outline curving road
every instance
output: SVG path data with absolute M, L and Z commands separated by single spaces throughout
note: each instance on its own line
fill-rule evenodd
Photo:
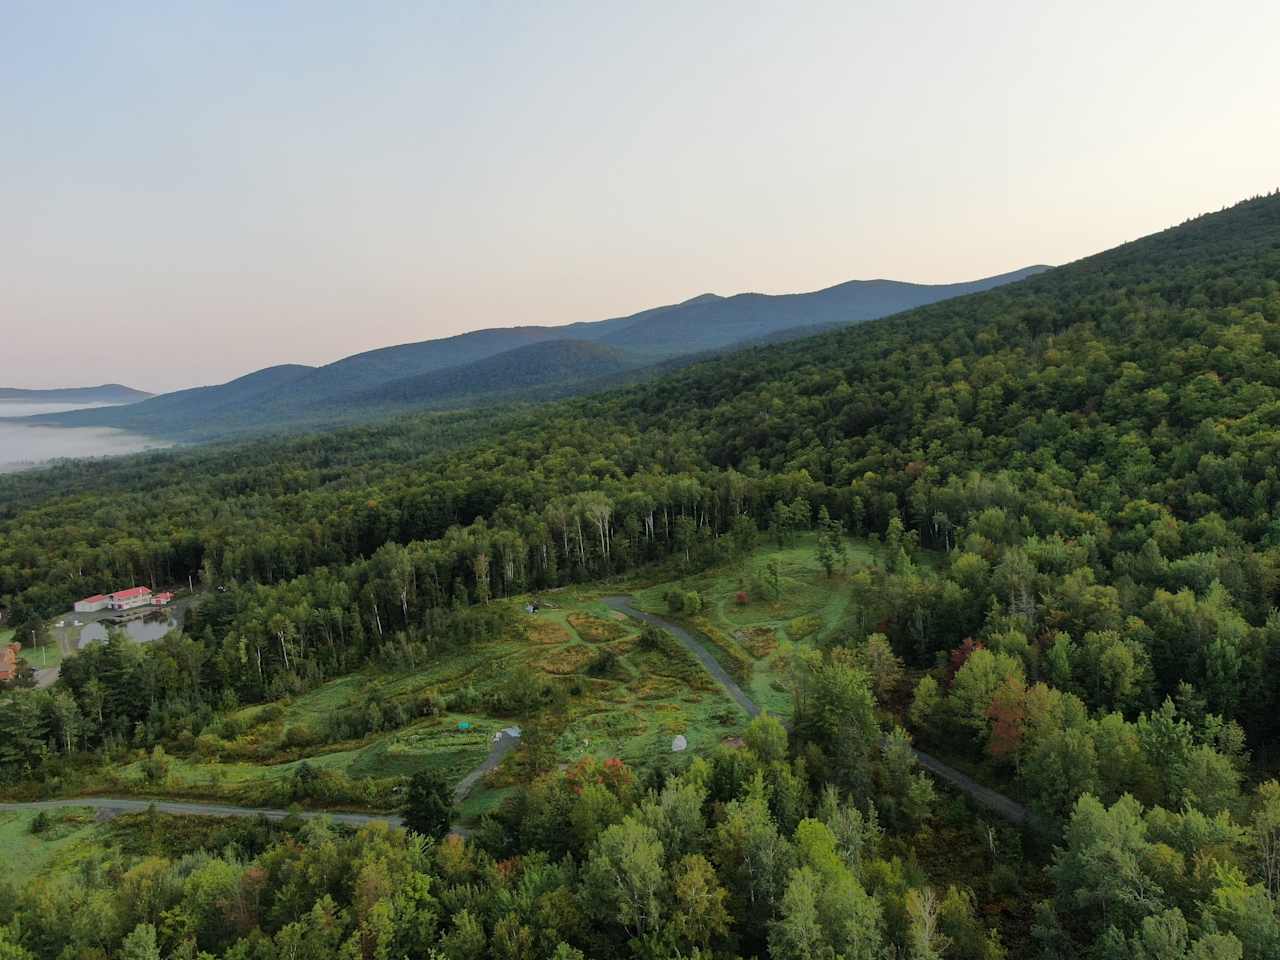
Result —
M 0 811 L 53 809 L 71 806 L 93 808 L 110 816 L 122 813 L 144 812 L 153 806 L 160 812 L 181 815 L 285 818 L 291 811 L 274 808 L 243 807 L 225 804 L 109 797 L 75 797 L 58 800 L 0 804 Z M 704 667 L 750 717 L 758 716 L 761 710 L 715 659 L 705 646 L 683 627 L 664 618 L 634 608 L 625 595 L 601 598 L 605 605 L 628 616 L 671 633 Z M 1026 807 L 981 784 L 930 755 L 912 748 L 922 768 L 970 797 L 973 801 L 1012 823 L 1023 826 L 1031 816 Z M 460 803 L 483 776 L 495 768 L 518 743 L 520 737 L 503 731 L 495 738 L 486 759 L 455 786 L 454 801 Z M 325 816 L 338 823 L 357 826 L 380 821 L 396 826 L 402 826 L 402 817 L 390 814 L 335 813 L 326 811 L 303 811 L 295 814 L 305 819 Z M 466 836 L 466 830 L 455 828 L 453 832 Z
M 1029 822 L 1030 813 L 1025 806 L 981 784 L 930 755 L 916 749 L 912 749 L 921 767 L 967 795 L 978 804 L 985 807 L 1011 823 L 1021 826 Z
M 657 627 L 675 636 L 681 643 L 725 689 L 728 694 L 753 718 L 762 711 L 723 668 L 706 647 L 683 627 L 666 619 L 637 609 L 630 605 L 630 598 L 625 596 L 608 596 L 601 599 L 605 605 L 632 618 Z
M 520 736 L 518 729 L 514 735 L 504 729 L 498 733 L 485 760 L 462 778 L 456 786 L 454 792 L 454 804 L 459 803 L 467 797 L 477 781 L 497 767 L 509 752 L 518 744 Z
M 389 814 L 372 814 L 338 813 L 326 811 L 300 811 L 296 814 L 284 809 L 247 807 L 224 804 L 91 796 L 18 803 L 0 803 L 0 812 L 26 810 L 52 810 L 69 807 L 86 807 L 104 812 L 108 817 L 120 814 L 145 812 L 154 806 L 158 813 L 220 817 L 252 817 L 263 816 L 268 819 L 279 820 L 291 815 L 297 815 L 304 819 L 326 817 L 335 822 L 355 826 L 381 821 L 396 826 L 402 825 L 402 817 Z
M 693 637 L 685 628 L 662 617 L 635 609 L 626 596 L 609 596 L 601 599 L 605 605 L 630 617 L 665 630 L 675 636 L 687 650 L 695 656 L 738 704 L 753 718 L 760 713 L 760 709 L 714 658 L 702 643 Z M 1022 825 L 1028 822 L 1030 815 L 1025 806 L 981 784 L 930 755 L 912 748 L 915 755 L 922 768 L 970 797 L 973 801 L 1013 824 Z

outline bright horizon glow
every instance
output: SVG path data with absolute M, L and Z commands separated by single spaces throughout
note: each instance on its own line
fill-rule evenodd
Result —
M 387 3 L 369 6 L 292 0 L 260 6 L 132 3 L 62 5 L 20 1 L 7 5 L 0 40 L 0 121 L 8 136 L 0 160 L 0 317 L 5 318 L 0 386 L 53 387 L 119 382 L 153 391 L 224 381 L 276 363 L 324 363 L 368 349 L 491 327 L 601 320 L 710 292 L 798 292 L 879 277 L 930 284 L 971 280 L 1038 263 L 1065 263 L 1280 186 L 1279 4 L 1166 2 L 940 3 L 786 5 Z

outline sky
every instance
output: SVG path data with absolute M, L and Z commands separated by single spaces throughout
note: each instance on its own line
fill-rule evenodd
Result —
M 1280 3 L 1196 0 L 1036 2 L 582 3 L 127 2 L 3 0 L 0 33 L 0 386 L 47 387 L 119 382 L 154 391 L 222 381 L 277 362 L 325 363 L 368 348 L 491 327 L 604 319 L 707 292 L 797 292 L 863 278 L 950 282 L 1078 258 L 1280 186 Z

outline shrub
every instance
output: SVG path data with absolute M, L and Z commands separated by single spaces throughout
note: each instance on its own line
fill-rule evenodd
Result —
M 735 603 L 739 606 L 745 606 L 749 604 L 749 594 L 745 591 L 738 591 L 735 596 Z
M 162 783 L 167 779 L 169 770 L 169 760 L 162 746 L 157 745 L 146 759 L 142 761 L 141 768 L 145 781 L 151 784 L 157 784 Z
M 294 749 L 303 748 L 313 745 L 319 739 L 314 731 L 304 724 L 294 724 L 287 729 L 282 740 L 282 747 L 286 749 Z
M 212 726 L 214 733 L 223 739 L 228 740 L 234 740 L 244 732 L 245 726 L 238 718 L 232 715 L 228 715 Z
M 605 648 L 588 666 L 585 671 L 589 676 L 600 678 L 611 676 L 617 670 L 619 659 L 614 651 Z
M 804 615 L 795 618 L 788 623 L 786 628 L 789 638 L 793 641 L 803 640 L 817 632 L 824 625 L 821 617 L 814 615 Z
M 473 686 L 468 685 L 455 691 L 449 695 L 446 702 L 448 712 L 465 713 L 473 712 L 479 705 L 481 697 Z
M 285 713 L 285 708 L 281 703 L 273 702 L 265 705 L 259 710 L 255 718 L 255 722 L 260 724 L 271 723 L 281 719 Z
M 665 639 L 665 632 L 651 625 L 645 625 L 642 630 L 639 638 L 637 642 L 637 646 L 640 650 L 649 651 L 662 649 Z
M 445 700 L 436 690 L 427 690 L 420 695 L 415 706 L 416 716 L 438 716 L 446 711 L 447 705 Z
M 692 616 L 697 614 L 702 610 L 703 602 L 701 595 L 696 591 L 686 591 L 678 589 L 674 589 L 666 592 L 664 596 L 669 612 L 673 614 L 684 614 Z

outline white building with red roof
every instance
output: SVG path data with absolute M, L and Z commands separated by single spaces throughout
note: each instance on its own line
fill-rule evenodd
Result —
M 108 608 L 110 601 L 110 596 L 98 594 L 84 598 L 74 603 L 74 611 L 84 613 L 91 612 L 95 612 Z
M 109 608 L 114 611 L 121 611 L 151 604 L 152 593 L 149 588 L 140 586 L 135 587 L 109 594 Z

